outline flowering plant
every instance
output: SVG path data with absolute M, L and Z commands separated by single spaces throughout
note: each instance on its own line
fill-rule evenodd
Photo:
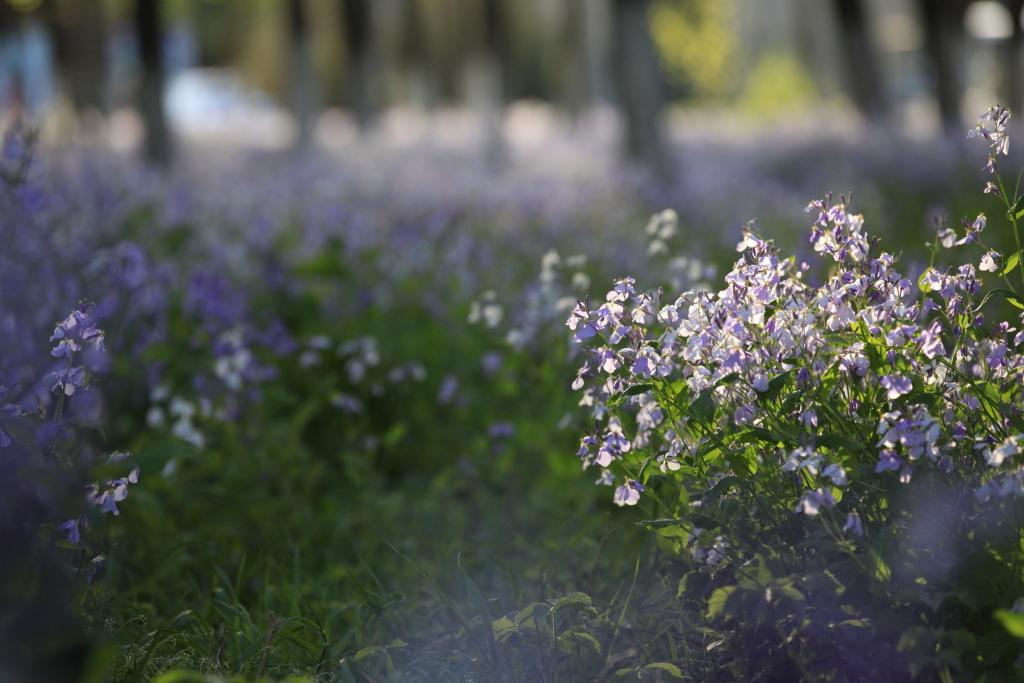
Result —
M 780 675 L 828 672 L 867 679 L 927 671 L 946 679 L 1012 674 L 1018 650 L 1012 639 L 1024 635 L 1021 523 L 1024 471 L 1018 455 L 1024 443 L 1023 316 L 1006 316 L 1005 303 L 1024 309 L 1024 301 L 1010 279 L 1021 266 L 1019 250 L 1005 259 L 982 242 L 985 215 L 966 225 L 962 234 L 943 228 L 932 246 L 932 264 L 916 279 L 899 270 L 896 256 L 880 250 L 847 200 L 828 196 L 810 203 L 810 243 L 829 268 L 818 285 L 812 265 L 783 257 L 748 224 L 736 249 L 740 254 L 719 292 L 695 289 L 676 296 L 640 289 L 632 277 L 618 279 L 600 304 L 580 300 L 566 321 L 574 340 L 588 349 L 573 385 L 593 420 L 577 451 L 584 468 L 599 470 L 598 483 L 612 485 L 616 505 L 645 507 L 663 544 L 689 559 L 679 593 L 713 620 L 733 620 L 719 643 L 741 648 L 749 662 L 751 647 L 764 648 Z M 987 191 L 1002 199 L 1019 248 L 1020 188 L 1008 193 L 996 160 L 1008 151 L 1007 110 L 993 107 L 973 132 L 990 142 Z M 943 269 L 935 265 L 938 249 L 974 244 L 985 250 L 979 261 Z M 868 643 L 879 653 L 868 662 L 855 654 Z

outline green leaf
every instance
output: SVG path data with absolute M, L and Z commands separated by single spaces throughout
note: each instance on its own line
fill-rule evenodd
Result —
M 738 586 L 727 586 L 716 589 L 711 595 L 708 601 L 708 608 L 707 612 L 708 618 L 714 618 L 723 615 L 729 597 L 737 590 Z
M 690 405 L 689 412 L 690 417 L 699 422 L 704 423 L 710 423 L 714 418 L 716 410 L 716 406 L 712 396 L 711 390 L 705 388 Z
M 833 451 L 851 453 L 857 453 L 863 450 L 863 444 L 842 435 L 833 433 L 819 435 L 815 440 L 817 446 L 827 448 Z
M 783 414 L 789 413 L 795 409 L 802 398 L 804 393 L 802 390 L 798 390 L 789 394 L 783 401 L 781 405 L 781 410 Z
M 733 372 L 724 376 L 715 383 L 715 387 L 730 384 L 738 379 L 741 375 L 737 372 Z
M 564 652 L 571 652 L 573 645 L 581 644 L 591 649 L 597 654 L 601 654 L 601 646 L 599 641 L 592 635 L 584 631 L 576 631 L 563 632 L 558 637 L 559 644 Z
M 590 596 L 581 592 L 573 592 L 556 600 L 552 606 L 552 610 L 557 610 L 572 607 L 583 609 L 593 609 L 592 600 Z
M 764 442 L 770 444 L 775 444 L 779 439 L 768 430 L 757 426 L 746 429 L 735 437 L 734 443 L 751 443 Z
M 1004 609 L 998 609 L 994 615 L 996 618 L 1010 634 L 1018 638 L 1024 639 L 1024 614 Z
M 774 586 L 771 588 L 772 592 L 780 597 L 796 602 L 804 602 L 806 599 L 803 593 L 790 585 L 780 584 Z
M 930 407 L 934 407 L 940 396 L 927 391 L 921 390 L 919 391 L 913 391 L 904 399 L 908 404 L 923 403 Z
M 730 451 L 725 454 L 726 461 L 736 474 L 748 478 L 756 474 L 757 470 L 756 460 L 748 447 L 739 451 Z
M 514 622 L 510 619 L 506 617 L 502 617 L 493 621 L 491 625 L 494 638 L 498 642 L 503 642 L 509 638 L 512 634 L 516 632 L 516 627 Z
M 871 622 L 865 619 L 849 619 L 836 623 L 832 628 L 839 628 L 844 627 L 862 629 L 869 629 L 873 628 Z
M 871 562 L 872 576 L 878 581 L 882 583 L 887 583 L 891 576 L 891 569 L 879 553 L 872 548 L 869 553 L 869 558 Z
M 378 646 L 369 646 L 358 650 L 353 657 L 353 661 L 358 661 L 384 653 L 385 649 Z
M 655 385 L 652 383 L 640 383 L 631 386 L 615 395 L 611 400 L 611 405 L 616 405 L 622 402 L 625 398 L 644 393 L 653 389 Z
M 1003 270 L 1001 271 L 1001 275 L 1005 276 L 1012 272 L 1019 264 L 1021 256 L 1021 252 L 1019 249 L 1018 251 L 1010 255 L 1006 260 Z
M 656 662 L 644 666 L 642 670 L 655 670 L 664 671 L 675 678 L 680 679 L 684 678 L 682 671 L 676 665 L 665 662 Z
M 931 290 L 925 288 L 925 278 L 929 273 L 932 269 L 927 267 L 921 274 L 918 279 L 917 284 L 920 291 L 928 293 L 927 292 Z
M 775 398 L 786 384 L 794 371 L 792 368 L 776 376 L 770 380 L 768 388 L 760 397 L 765 400 L 770 400 Z
M 197 672 L 183 671 L 173 671 L 162 674 L 154 680 L 154 683 L 208 683 L 209 679 L 205 676 Z
M 522 626 L 535 627 L 531 622 L 536 611 L 540 608 L 546 611 L 549 606 L 545 603 L 532 603 L 517 613 L 514 618 L 514 623 L 518 629 L 524 627 Z

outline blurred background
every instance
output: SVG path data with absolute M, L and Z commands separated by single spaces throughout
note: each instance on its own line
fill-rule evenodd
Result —
M 784 133 L 799 138 L 829 133 L 854 136 L 868 125 L 927 140 L 947 131 L 961 137 L 965 122 L 997 99 L 1015 109 L 1022 100 L 1022 0 L 0 0 L 0 107 L 6 120 L 24 117 L 37 124 L 49 145 L 97 144 L 140 153 L 159 164 L 193 148 L 233 146 L 273 150 L 345 150 L 363 142 L 396 149 L 424 146 L 479 155 L 497 166 L 541 149 L 584 150 L 585 167 L 600 159 L 631 158 L 668 175 L 684 160 L 666 151 L 688 136 L 726 141 Z
M 391 670 L 393 656 L 432 680 L 488 678 L 488 661 L 473 659 L 452 604 L 484 620 L 496 595 L 502 612 L 581 590 L 640 626 L 620 640 L 618 624 L 601 643 L 616 666 L 641 666 L 678 586 L 675 538 L 637 534 L 640 511 L 623 515 L 575 458 L 588 400 L 568 390 L 580 364 L 564 324 L 574 302 L 628 273 L 672 293 L 717 281 L 733 260 L 744 222 L 756 217 L 784 253 L 811 260 L 803 206 L 830 190 L 856 193 L 855 208 L 913 278 L 923 270 L 936 226 L 992 211 L 985 244 L 1010 250 L 1013 240 L 993 196 L 983 194 L 985 143 L 965 140 L 976 116 L 997 100 L 1018 111 L 1023 99 L 1021 0 L 0 0 L 0 128 L 11 130 L 0 148 L 0 406 L 11 386 L 51 398 L 51 332 L 78 302 L 95 302 L 113 361 L 99 388 L 75 394 L 68 414 L 106 427 L 69 444 L 136 454 L 143 477 L 114 523 L 95 522 L 95 551 L 66 545 L 77 566 L 57 580 L 20 565 L 34 550 L 0 551 L 0 574 L 32 577 L 41 606 L 26 603 L 20 583 L 0 580 L 0 614 L 8 598 L 23 610 L 0 625 L 0 680 L 72 680 L 59 674 L 4 675 L 10 652 L 30 652 L 42 667 L 57 663 L 53 634 L 72 587 L 85 583 L 83 562 L 106 567 L 104 576 L 84 590 L 66 650 L 80 660 L 83 634 L 107 644 L 117 681 L 141 681 L 176 667 L 254 675 L 325 671 L 329 662 Z M 677 210 L 677 237 L 644 230 L 653 211 Z M 0 538 L 6 549 L 35 544 L 24 525 L 6 542 L 0 509 Z M 279 627 L 290 639 L 267 657 Z M 524 671 L 534 672 L 537 658 L 524 649 Z M 631 604 L 632 583 L 651 590 Z M 1007 169 L 1023 166 L 1016 142 Z M 432 594 L 428 574 L 448 592 Z

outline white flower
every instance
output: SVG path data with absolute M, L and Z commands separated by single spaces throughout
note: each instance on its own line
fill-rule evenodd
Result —
M 996 272 L 998 269 L 998 262 L 1000 255 L 994 251 L 989 251 L 982 256 L 979 268 L 980 270 L 990 272 Z

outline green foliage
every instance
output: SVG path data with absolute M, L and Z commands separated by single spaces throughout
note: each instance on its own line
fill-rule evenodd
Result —
M 732 0 L 655 0 L 650 9 L 651 32 L 661 60 L 670 81 L 689 90 L 689 94 L 697 98 L 713 98 L 723 96 L 731 90 L 734 76 L 732 72 L 735 54 L 737 50 L 736 35 L 730 24 L 733 7 Z
M 791 114 L 813 103 L 818 98 L 818 89 L 811 77 L 796 58 L 783 52 L 762 56 L 748 74 L 738 96 L 737 104 L 740 110 L 753 117 L 761 119 L 777 118 Z

